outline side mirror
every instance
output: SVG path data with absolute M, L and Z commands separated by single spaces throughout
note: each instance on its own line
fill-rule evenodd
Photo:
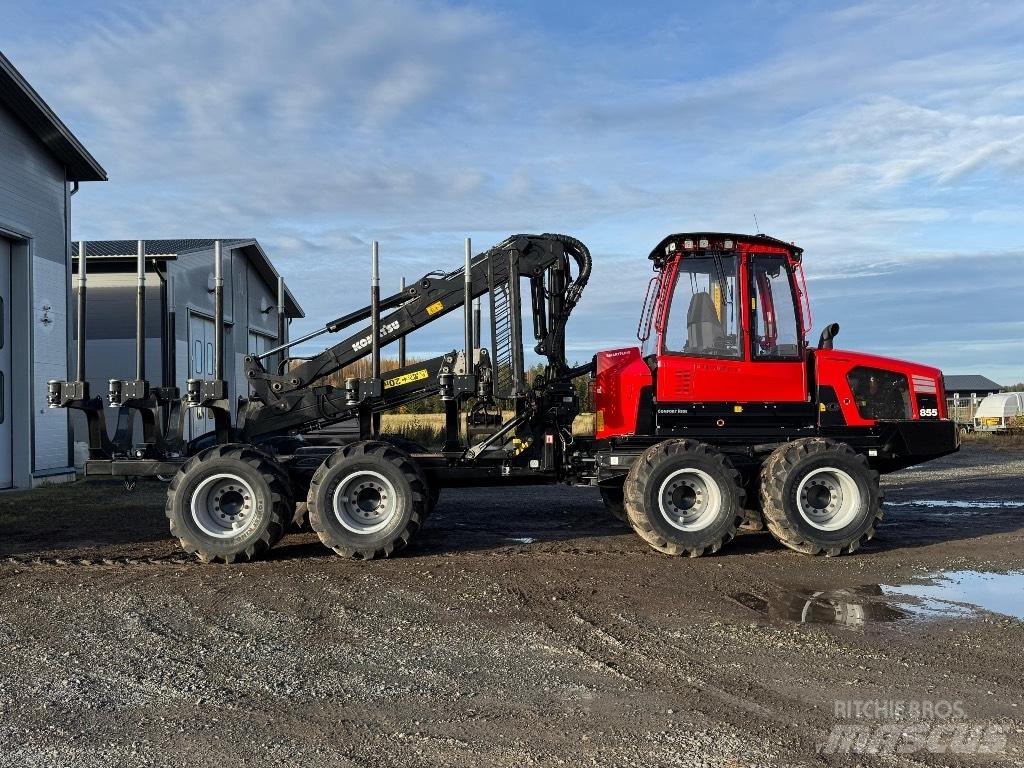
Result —
M 818 349 L 833 349 L 833 339 L 838 335 L 840 328 L 839 323 L 833 323 L 826 326 L 821 333 L 818 344 Z

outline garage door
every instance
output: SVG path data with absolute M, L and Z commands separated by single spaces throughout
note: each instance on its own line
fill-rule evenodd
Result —
M 11 242 L 0 237 L 0 488 L 10 488 L 13 483 L 12 456 L 11 379 L 12 352 L 11 347 L 11 316 L 10 305 L 11 283 Z

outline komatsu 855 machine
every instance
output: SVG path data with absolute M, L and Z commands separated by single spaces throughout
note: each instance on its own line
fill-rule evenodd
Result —
M 443 487 L 568 483 L 597 487 L 606 507 L 655 549 L 668 554 L 697 556 L 718 551 L 744 523 L 766 528 L 785 546 L 809 554 L 852 552 L 872 537 L 884 511 L 879 475 L 958 450 L 957 425 L 946 417 L 941 371 L 928 366 L 834 349 L 838 325 L 826 326 L 815 346 L 809 343 L 811 316 L 799 247 L 768 236 L 690 231 L 666 237 L 649 255 L 655 271 L 642 304 L 637 345 L 599 352 L 587 364 L 572 366 L 566 359 L 567 323 L 591 275 L 591 254 L 580 241 L 561 235 L 516 235 L 475 256 L 468 247 L 461 270 L 429 273 L 395 295 L 381 298 L 375 250 L 370 302 L 307 336 L 243 360 L 250 393 L 233 419 L 223 372 L 223 305 L 219 248 L 215 265 L 215 378 L 188 380 L 185 393 L 147 382 L 141 340 L 134 378 L 112 381 L 104 399 L 91 394 L 84 378 L 85 333 L 78 333 L 78 380 L 49 382 L 49 405 L 83 411 L 89 428 L 88 477 L 170 478 L 166 508 L 171 530 L 184 549 L 204 561 L 234 562 L 260 557 L 293 526 L 308 522 L 324 544 L 343 556 L 358 559 L 389 556 L 406 547 L 427 519 Z M 459 308 L 463 309 L 464 347 L 383 374 L 380 350 Z M 445 411 L 443 445 L 432 449 L 379 431 L 380 414 L 437 395 Z M 590 377 L 597 425 L 593 437 L 572 434 L 579 403 L 573 381 Z M 190 408 L 210 408 L 217 428 L 189 442 L 182 437 Z M 345 336 L 311 359 L 289 359 L 288 350 L 324 333 Z M 371 375 L 333 386 L 324 379 L 369 355 Z M 322 430 L 343 421 L 353 424 L 352 438 L 325 444 Z M 543 375 L 526 377 L 526 333 L 544 366 Z M 85 263 L 79 260 L 78 328 L 85 329 Z M 108 436 L 104 409 L 118 409 L 118 432 Z M 144 340 L 144 295 L 140 278 L 137 336 Z M 489 334 L 483 335 L 481 301 L 486 306 Z

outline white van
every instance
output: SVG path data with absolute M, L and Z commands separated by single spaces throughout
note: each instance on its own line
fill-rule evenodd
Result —
M 1008 392 L 988 395 L 980 402 L 974 416 L 974 426 L 976 431 L 995 432 L 1003 430 L 1011 426 L 1014 419 L 1019 416 L 1024 416 L 1024 392 Z

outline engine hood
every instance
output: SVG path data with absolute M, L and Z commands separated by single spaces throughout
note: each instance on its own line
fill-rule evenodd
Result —
M 910 376 L 917 375 L 941 381 L 942 374 L 940 369 L 922 364 L 898 359 L 864 353 L 833 349 L 820 349 L 813 352 L 818 363 L 835 363 L 852 367 L 857 366 L 873 367 L 891 371 L 904 373 Z

